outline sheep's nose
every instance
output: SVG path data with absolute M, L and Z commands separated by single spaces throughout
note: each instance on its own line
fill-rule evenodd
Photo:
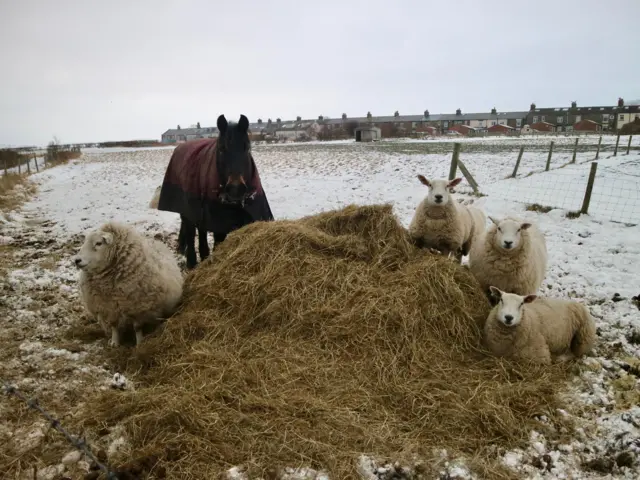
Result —
M 81 259 L 79 258 L 75 258 L 74 261 L 76 265 L 79 265 L 81 263 Z
M 441 195 L 435 195 L 435 200 L 438 202 L 442 201 L 443 196 Z
M 505 315 L 504 318 L 506 323 L 508 324 L 512 322 L 513 320 L 513 316 L 511 315 Z
M 504 241 L 504 244 L 505 248 L 511 248 L 513 243 L 513 241 Z

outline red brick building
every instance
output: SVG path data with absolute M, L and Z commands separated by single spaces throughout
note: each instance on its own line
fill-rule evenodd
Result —
M 592 120 L 584 119 L 574 124 L 573 128 L 575 131 L 594 132 L 599 132 L 603 130 L 602 125 Z
M 548 122 L 538 122 L 530 125 L 531 129 L 540 132 L 555 132 L 556 129 L 554 124 L 552 124 Z
M 449 131 L 455 131 L 463 135 L 467 136 L 471 136 L 475 134 L 476 129 L 468 126 L 459 124 L 460 125 L 454 125 L 449 128 Z
M 487 130 L 490 135 L 506 135 L 516 131 L 515 130 L 514 128 L 510 126 L 501 124 L 490 126 Z

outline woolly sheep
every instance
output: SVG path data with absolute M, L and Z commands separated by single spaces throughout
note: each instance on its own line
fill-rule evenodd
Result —
M 146 324 L 156 324 L 173 313 L 182 297 L 183 278 L 175 257 L 165 244 L 157 240 L 148 238 L 137 232 L 133 227 L 112 221 L 88 233 L 82 246 L 73 260 L 79 271 L 79 286 L 81 299 L 85 307 L 105 329 L 105 333 L 111 332 L 110 346 L 120 345 L 119 328 L 133 326 L 136 336 L 136 344 L 140 344 L 143 339 L 142 327 Z
M 493 224 L 472 247 L 469 256 L 469 268 L 484 290 L 488 293 L 489 286 L 493 285 L 506 292 L 521 295 L 536 294 L 546 274 L 547 264 L 547 250 L 545 237 L 535 225 L 529 222 L 524 222 L 514 217 L 507 217 L 499 221 L 493 217 L 488 216 Z
M 575 301 L 551 298 L 543 298 L 532 295 L 523 296 L 504 292 L 492 285 L 489 290 L 499 300 L 489 314 L 484 327 L 484 344 L 495 355 L 519 360 L 545 364 L 550 364 L 554 361 L 559 362 L 582 356 L 591 350 L 596 340 L 596 330 L 595 323 L 587 307 Z
M 160 195 L 161 190 L 162 186 L 158 186 L 155 190 L 154 194 L 149 204 L 149 208 L 153 209 L 157 209 L 158 207 Z
M 449 193 L 449 189 L 454 187 L 461 182 L 463 178 L 457 178 L 453 180 L 439 179 L 430 180 L 421 175 L 417 175 L 420 182 L 429 188 L 429 193 L 418 205 L 408 230 L 411 237 L 418 246 L 438 250 L 446 255 L 453 254 L 459 262 L 467 254 L 472 246 L 485 229 L 486 219 L 484 212 L 475 207 L 462 205 Z

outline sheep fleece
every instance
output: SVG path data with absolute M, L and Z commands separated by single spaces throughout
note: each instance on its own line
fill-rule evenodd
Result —
M 524 305 L 520 324 L 514 327 L 506 327 L 496 316 L 498 306 L 494 307 L 490 313 L 485 324 L 484 335 L 485 345 L 494 355 L 545 364 L 550 364 L 553 357 L 573 354 L 576 358 L 590 352 L 596 338 L 595 324 L 586 306 L 574 301 L 560 299 L 539 297 L 532 302 Z
M 487 232 L 473 244 L 469 256 L 469 268 L 484 290 L 488 290 L 490 286 L 494 286 L 506 292 L 522 295 L 536 294 L 546 274 L 547 264 L 547 251 L 545 237 L 534 223 L 528 229 L 521 231 L 521 241 L 519 246 L 511 251 L 507 251 L 495 245 L 494 241 L 497 230 L 497 226 L 493 223 Z
M 436 248 L 446 254 L 450 252 L 455 254 L 459 249 L 463 249 L 463 254 L 467 254 L 469 249 L 485 229 L 486 217 L 482 211 L 472 206 L 467 207 L 458 203 L 454 198 L 445 207 L 429 207 L 424 199 L 417 208 L 408 230 L 413 240 L 421 240 L 427 247 Z
M 87 309 L 101 324 L 106 331 L 112 326 L 124 327 L 134 320 L 151 323 L 159 317 L 170 316 L 179 302 L 182 294 L 183 278 L 178 265 L 172 253 L 167 246 L 158 240 L 146 238 L 132 228 L 110 222 L 100 229 L 113 234 L 113 240 L 105 254 L 112 257 L 106 268 L 98 272 L 80 272 L 79 284 L 82 301 Z

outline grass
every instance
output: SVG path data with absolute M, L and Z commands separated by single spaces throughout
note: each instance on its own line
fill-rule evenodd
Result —
M 35 192 L 35 185 L 30 183 L 26 174 L 21 174 L 7 173 L 9 174 L 0 176 L 0 209 L 6 211 L 14 209 L 25 201 L 28 194 Z M 15 188 L 19 186 L 25 187 L 18 193 Z
M 529 204 L 526 206 L 526 210 L 529 211 L 533 211 L 541 213 L 547 213 L 555 208 L 553 207 L 545 206 L 535 203 L 533 204 Z

